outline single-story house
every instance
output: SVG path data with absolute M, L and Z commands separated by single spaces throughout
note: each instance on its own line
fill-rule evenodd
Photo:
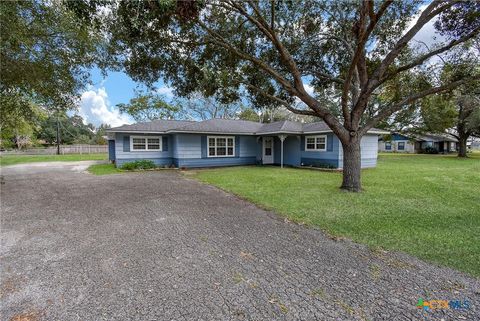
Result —
M 388 152 L 411 153 L 423 153 L 429 147 L 433 148 L 440 153 L 447 153 L 456 151 L 458 147 L 458 140 L 448 135 L 439 134 L 411 135 L 396 133 L 392 133 L 388 139 L 384 137 L 380 137 L 378 144 L 378 148 L 379 152 Z
M 125 163 L 141 159 L 150 159 L 158 166 L 193 167 L 208 167 L 259 164 L 271 164 L 297 166 L 312 166 L 336 168 L 343 168 L 343 162 L 341 142 L 324 122 L 304 123 L 289 121 L 281 121 L 270 123 L 261 123 L 241 120 L 211 119 L 203 121 L 156 120 L 149 122 L 125 125 L 107 130 L 109 137 L 109 159 L 119 166 Z M 363 168 L 377 166 L 378 135 L 389 133 L 373 128 L 361 139 L 361 164 Z

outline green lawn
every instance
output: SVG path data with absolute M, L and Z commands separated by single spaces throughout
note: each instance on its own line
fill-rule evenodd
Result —
M 97 164 L 89 166 L 87 170 L 92 174 L 97 175 L 104 175 L 120 173 L 124 172 L 126 172 L 118 168 L 116 168 L 114 164 Z
M 92 160 L 107 160 L 108 156 L 105 152 L 100 154 L 80 154 L 58 155 L 6 155 L 0 156 L 0 165 L 3 166 L 18 164 L 23 163 L 41 162 L 60 161 L 69 161 Z
M 301 169 L 270 167 L 239 167 L 196 171 L 193 175 L 202 181 L 232 192 L 261 206 L 272 210 L 294 221 L 314 225 L 335 236 L 343 236 L 374 247 L 403 251 L 427 260 L 462 270 L 478 277 L 480 273 L 480 155 L 474 155 L 468 159 L 459 159 L 454 156 L 428 155 L 380 155 L 378 168 L 366 170 L 362 172 L 364 193 L 342 193 L 338 188 L 341 182 L 341 173 Z

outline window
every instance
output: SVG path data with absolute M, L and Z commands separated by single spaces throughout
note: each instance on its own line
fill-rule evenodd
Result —
M 234 141 L 234 137 L 212 136 L 208 136 L 208 157 L 227 157 L 235 155 L 234 147 L 235 143 Z
M 153 136 L 131 136 L 130 142 L 131 146 L 130 150 L 133 151 L 158 151 L 162 150 L 161 137 Z
M 385 150 L 391 150 L 392 148 L 391 142 L 385 142 Z
M 323 135 L 321 136 L 307 136 L 305 140 L 305 150 L 310 151 L 326 151 L 327 136 Z
M 405 142 L 398 142 L 398 150 L 405 150 Z

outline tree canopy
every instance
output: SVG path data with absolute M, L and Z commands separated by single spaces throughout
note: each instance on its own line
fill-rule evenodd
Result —
M 28 1 L 0 1 L 1 32 L 0 69 L 1 76 L 0 89 L 1 102 L 0 106 L 2 114 L 15 114 L 22 117 L 24 121 L 29 121 L 33 104 L 43 108 L 60 110 L 73 109 L 80 90 L 88 81 L 88 73 L 86 68 L 92 65 L 97 60 L 100 47 L 101 37 L 99 33 L 94 32 L 92 24 L 82 23 L 72 10 L 64 5 L 43 1 L 26 0 Z M 4 129 L 3 121 L 1 125 Z

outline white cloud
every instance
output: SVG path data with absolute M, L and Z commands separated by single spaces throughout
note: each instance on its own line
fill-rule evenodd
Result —
M 157 93 L 163 95 L 167 96 L 168 97 L 173 97 L 173 88 L 165 86 L 157 89 Z
M 413 42 L 419 42 L 423 43 L 429 47 L 437 43 L 445 40 L 445 38 L 440 35 L 436 30 L 434 24 L 437 18 L 435 17 L 423 26 L 413 38 Z M 421 12 L 423 12 L 428 5 L 424 5 L 419 8 L 420 11 L 418 15 L 415 16 L 409 24 L 405 31 L 405 32 L 415 25 L 418 20 L 420 16 Z M 421 49 L 426 49 L 425 47 Z
M 306 91 L 308 94 L 313 96 L 314 94 L 314 87 L 308 84 L 304 84 L 304 87 Z
M 98 89 L 90 88 L 81 95 L 79 110 L 80 115 L 83 117 L 86 123 L 92 123 L 97 126 L 103 123 L 109 124 L 113 127 L 133 123 L 129 116 L 121 114 L 118 109 L 110 106 L 106 90 L 103 87 Z

